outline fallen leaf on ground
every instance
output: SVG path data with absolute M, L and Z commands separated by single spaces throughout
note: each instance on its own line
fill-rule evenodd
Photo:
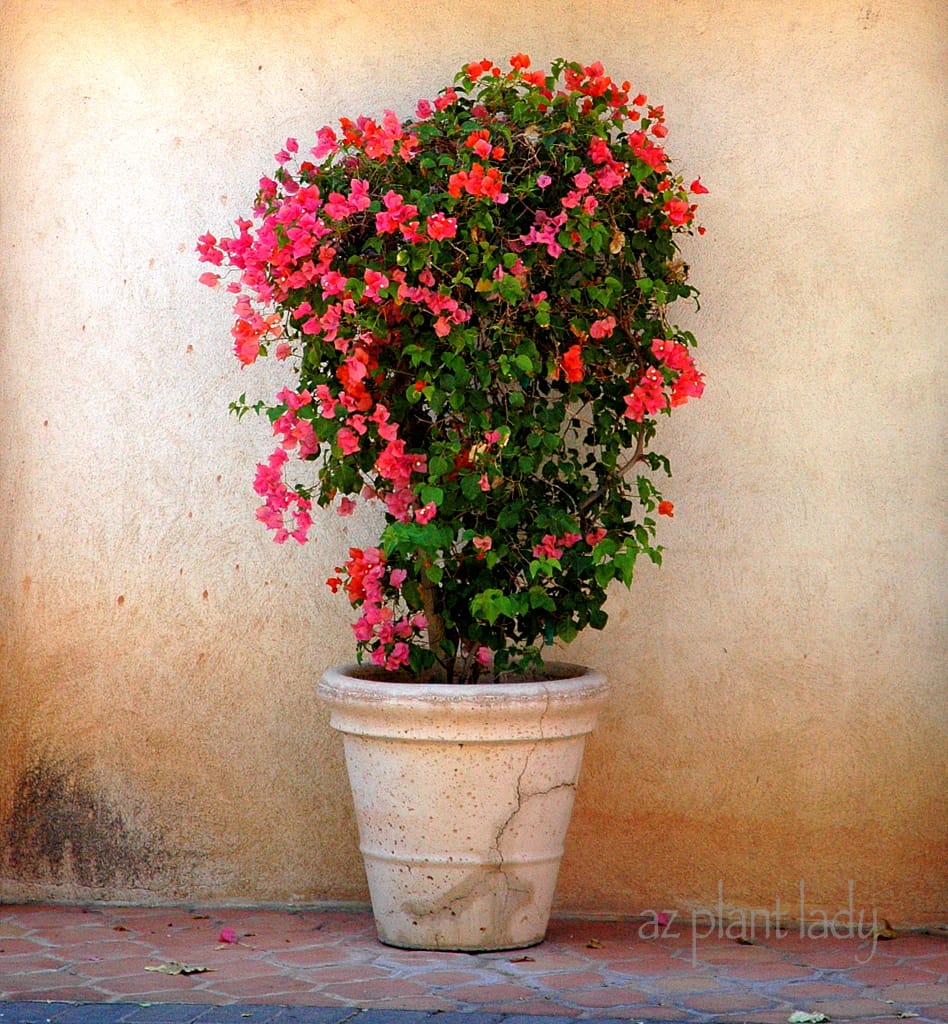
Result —
M 822 1024 L 829 1021 L 829 1017 L 821 1012 L 810 1013 L 803 1011 L 794 1011 L 788 1019 L 788 1024 Z
M 157 972 L 168 975 L 186 975 L 204 973 L 213 970 L 205 966 L 184 964 L 173 961 L 154 966 L 146 966 L 145 971 Z
M 887 919 L 882 919 L 882 927 L 876 929 L 873 934 L 873 937 L 880 940 L 892 940 L 898 938 L 898 933 L 891 925 Z
M 605 947 L 605 943 L 595 938 L 591 938 L 586 944 L 586 948 L 590 948 L 597 949 Z
M 535 958 L 531 956 L 527 955 L 515 957 L 508 962 L 512 963 L 535 962 Z

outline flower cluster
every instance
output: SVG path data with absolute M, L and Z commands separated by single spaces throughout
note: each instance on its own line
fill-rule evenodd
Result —
M 533 70 L 526 54 L 516 54 L 507 71 L 487 59 L 468 64 L 433 101 L 420 100 L 413 117 L 359 117 L 321 128 L 307 154 L 289 138 L 260 186 L 252 213 L 230 237 L 201 236 L 199 258 L 223 271 L 202 273 L 202 282 L 217 287 L 228 268 L 236 273 L 224 287 L 234 295 L 233 351 L 243 367 L 269 355 L 290 367 L 296 382 L 256 408 L 269 413 L 277 448 L 257 469 L 258 517 L 280 541 L 308 539 L 314 502 L 350 515 L 359 499 L 379 504 L 386 520 L 376 548 L 353 549 L 328 585 L 344 592 L 360 614 L 354 628 L 358 649 L 382 667 L 461 681 L 539 665 L 542 646 L 606 624 L 605 593 L 613 579 L 629 584 L 639 554 L 660 562 L 653 514 L 674 514 L 653 481 L 668 461 L 650 449 L 659 417 L 701 395 L 705 383 L 692 358 L 693 335 L 670 324 L 666 311 L 675 300 L 697 296 L 679 254 L 678 236 L 696 231 L 694 197 L 707 191 L 697 178 L 688 185 L 670 170 L 664 109 L 609 77 L 601 66 L 556 61 L 549 72 Z M 307 484 L 288 484 L 285 469 L 291 456 L 312 470 Z

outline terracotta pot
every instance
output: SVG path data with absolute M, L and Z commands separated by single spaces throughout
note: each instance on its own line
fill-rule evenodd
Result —
M 541 942 L 545 936 L 567 827 L 570 819 L 585 742 L 609 690 L 604 675 L 577 666 L 550 663 L 548 681 L 453 686 L 390 682 L 363 665 L 328 670 L 317 690 L 331 710 L 331 725 L 342 733 L 368 883 L 380 941 L 403 948 L 439 950 L 491 950 L 521 948 Z

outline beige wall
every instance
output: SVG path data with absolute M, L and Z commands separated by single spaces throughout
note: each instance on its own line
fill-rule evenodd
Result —
M 669 0 L 564 4 L 531 0 L 445 4 L 283 0 L 5 0 L 0 7 L 0 437 L 0 815 L 2 898 L 282 901 L 365 900 L 339 746 L 312 694 L 321 667 L 350 657 L 346 607 L 321 586 L 350 538 L 368 538 L 368 523 L 320 522 L 317 541 L 303 550 L 273 545 L 253 520 L 252 465 L 269 451 L 265 428 L 230 418 L 226 403 L 254 381 L 229 356 L 226 299 L 197 286 L 196 235 L 229 228 L 283 140 L 349 113 L 410 110 L 466 60 L 527 50 L 539 64 L 559 55 L 595 61 L 666 105 L 677 164 L 712 189 L 702 207 L 709 234 L 687 253 L 705 306 L 687 319 L 699 335 L 707 396 L 679 413 L 668 434 L 677 518 L 665 527 L 666 563 L 612 598 L 607 632 L 580 638 L 570 655 L 606 668 L 616 685 L 612 704 L 591 747 L 561 880 L 561 908 L 622 913 L 718 905 L 763 908 L 790 904 L 835 911 L 849 899 L 906 925 L 937 921 L 946 897 L 943 403 L 945 210 L 944 6 L 935 0 Z

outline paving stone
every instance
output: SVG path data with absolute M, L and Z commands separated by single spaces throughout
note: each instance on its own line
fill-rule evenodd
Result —
M 286 1007 L 281 1009 L 280 1014 L 274 1020 L 273 1024 L 343 1024 L 352 1020 L 352 1008 L 300 1007 Z M 359 1017 L 359 1024 L 372 1024 L 371 1017 L 367 1014 Z M 205 1024 L 202 1020 L 197 1024 Z
M 413 982 L 401 979 L 379 979 L 373 980 L 332 984 L 321 989 L 320 994 L 355 1005 L 381 1000 L 393 1000 L 400 997 L 422 997 L 428 994 L 424 987 Z
M 789 1001 L 802 1001 L 823 998 L 847 998 L 860 991 L 849 984 L 840 983 L 829 981 L 804 981 L 800 982 L 793 982 L 778 989 L 778 994 Z
M 439 1013 L 435 1019 L 431 1020 L 431 1024 L 502 1024 L 508 1024 L 511 1018 L 505 1017 L 501 1014 L 497 1013 L 462 1011 L 447 1011 Z M 532 1024 L 536 1024 L 535 1016 L 532 1020 Z
M 308 969 L 291 969 L 287 972 L 299 980 L 303 981 L 313 989 L 319 989 L 334 983 L 363 982 L 388 979 L 392 977 L 392 973 L 372 964 L 344 964 L 339 966 L 321 966 Z
M 0 984 L 4 985 L 7 991 L 16 996 L 23 998 L 41 998 L 35 993 L 52 991 L 64 988 L 82 987 L 83 979 L 79 975 L 68 973 L 61 964 L 55 969 L 40 970 L 34 973 L 22 974 L 3 980 Z
M 937 980 L 932 973 L 919 969 L 911 963 L 891 965 L 875 965 L 871 964 L 864 967 L 852 969 L 846 973 L 847 978 L 851 981 L 875 988 L 882 988 L 890 985 L 929 984 Z
M 533 1024 L 538 1018 L 558 1024 L 581 1017 L 583 1013 L 579 1009 L 551 1004 L 544 999 L 534 1001 L 519 1001 L 513 1004 L 498 1004 L 493 1010 L 498 1013 L 503 1024 L 507 1024 L 512 1019 Z M 469 1019 L 475 1022 L 479 1020 L 481 1013 L 468 1014 Z M 440 1024 L 439 1020 L 434 1020 L 431 1024 Z
M 944 1024 L 948 1019 L 948 1014 L 945 1013 L 945 1007 L 942 1005 L 933 1005 L 917 1004 L 914 1008 L 919 1014 L 920 1020 L 937 1022 L 937 1024 Z
M 876 993 L 882 998 L 901 1003 L 935 1005 L 948 1003 L 948 986 L 935 983 L 919 984 L 893 985 Z
M 461 1003 L 484 1004 L 523 999 L 532 999 L 537 997 L 537 989 L 503 982 L 494 983 L 460 987 L 452 990 L 451 994 L 452 998 Z
M 684 961 L 668 956 L 661 957 L 655 956 L 643 956 L 612 959 L 602 965 L 605 970 L 613 971 L 633 977 L 639 977 L 674 976 L 686 973 L 695 974 L 700 971 L 707 974 L 711 969 L 707 967 L 693 967 L 689 961 Z
M 314 968 L 340 964 L 340 958 L 338 950 L 330 947 L 312 947 L 304 949 L 289 948 L 284 950 L 276 950 L 272 955 L 273 961 L 278 964 L 294 968 Z
M 153 957 L 129 956 L 116 959 L 104 958 L 100 960 L 87 962 L 74 962 L 71 966 L 77 973 L 94 980 L 127 977 L 141 978 L 147 966 L 154 966 L 158 961 Z
M 553 1016 L 546 1012 L 541 1015 L 516 1013 L 512 1014 L 490 1015 L 503 1024 L 563 1024 L 564 1019 L 569 1019 L 570 1010 Z M 609 1024 L 609 1022 L 599 1019 L 599 1024 Z M 477 1024 L 480 1024 L 481 1015 L 477 1014 Z M 471 1024 L 470 1020 L 460 1022 L 460 1024 Z M 440 1016 L 436 1022 L 430 1024 L 441 1024 Z M 621 1022 L 621 1024 L 627 1024 L 627 1022 Z
M 715 1015 L 710 1018 L 700 1018 L 704 1021 L 713 1021 L 713 1024 L 785 1024 L 793 1011 L 785 1009 L 762 1011 L 754 1011 L 750 1013 L 743 1011 L 733 1014 L 725 1014 Z M 874 1020 L 872 1024 L 878 1024 Z
M 125 1005 L 125 1015 L 120 1018 L 121 1024 L 190 1024 L 198 1018 L 208 1008 L 200 1004 L 170 1003 L 133 1006 Z M 267 1018 L 262 1018 L 258 1024 L 265 1024 Z
M 588 960 L 578 953 L 568 952 L 530 950 L 506 960 L 504 969 L 516 974 L 541 974 L 580 969 L 587 966 Z
M 732 943 L 726 946 L 707 946 L 698 941 L 695 947 L 697 958 L 701 963 L 714 965 L 731 964 L 743 964 L 776 963 L 781 961 L 781 954 L 773 949 L 751 945 L 743 945 Z
M 0 975 L 0 992 L 7 988 L 12 989 L 12 985 L 6 984 L 35 973 L 56 971 L 62 969 L 65 965 L 64 960 L 54 955 L 55 949 L 48 952 L 25 955 L 5 956 L 0 959 L 0 967 L 2 971 Z
M 869 998 L 860 996 L 846 999 L 824 1000 L 815 1000 L 807 1009 L 823 1013 L 833 1020 L 857 1020 L 861 1018 L 882 1017 L 896 1017 L 899 1012 L 900 1008 L 880 999 Z
M 585 1008 L 612 1008 L 637 1004 L 648 1003 L 648 993 L 625 986 L 611 986 L 595 989 L 567 990 L 559 993 L 559 997 L 566 1003 Z
M 30 1024 L 34 1021 L 40 1021 L 38 1005 L 33 1002 L 8 1001 L 0 1003 L 0 1023 L 5 1024 Z M 44 1023 L 49 1019 L 49 1010 L 45 1009 L 42 1019 Z
M 488 982 L 489 976 L 485 971 L 429 970 L 414 971 L 403 976 L 416 983 L 438 990 L 474 984 L 482 984 Z
M 648 1022 L 678 1022 L 687 1021 L 692 1022 L 696 1019 L 693 1013 L 681 1007 L 645 1005 L 645 1006 L 630 1007 L 628 1020 Z M 602 1019 L 597 1017 L 597 1024 L 602 1024 Z
M 53 1011 L 78 1018 L 61 1024 L 145 1024 L 116 1017 L 144 1010 L 176 1024 L 225 1024 L 389 1024 L 451 1024 L 451 1014 L 462 1024 L 537 1024 L 543 1020 L 682 1021 L 699 1024 L 747 1021 L 784 1024 L 792 1009 L 818 1010 L 837 1020 L 894 1020 L 900 1009 L 920 1013 L 920 1024 L 944 1020 L 946 991 L 939 983 L 948 966 L 945 937 L 912 934 L 887 943 L 790 934 L 748 946 L 714 936 L 697 939 L 683 918 L 665 940 L 643 935 L 643 923 L 614 921 L 554 921 L 547 943 L 524 951 L 474 954 L 398 950 L 378 943 L 371 915 L 361 911 L 194 910 L 177 908 L 69 908 L 13 906 L 0 910 L 0 991 L 0 1024 L 14 1024 L 10 1008 L 34 1015 L 37 1024 L 54 1021 Z M 171 959 L 215 968 L 211 973 L 177 977 L 145 972 L 143 967 Z M 219 946 L 220 928 L 232 927 L 244 944 Z
M 207 991 L 220 993 L 235 1001 L 243 999 L 255 1001 L 267 1001 L 277 1004 L 282 1002 L 281 996 L 291 993 L 305 993 L 309 995 L 314 988 L 307 982 L 290 977 L 269 977 L 231 978 L 219 980 L 210 977 L 205 983 Z
M 28 1000 L 39 1002 L 54 1002 L 85 1003 L 101 1001 L 102 997 L 93 989 L 85 987 L 60 987 L 46 991 L 41 990 L 25 994 L 17 997 L 17 1001 Z
M 69 1010 L 54 1018 L 55 1024 L 121 1024 L 124 1020 L 129 1008 L 126 1004 L 99 1004 L 95 1005 L 83 1004 L 71 1006 Z
M 657 981 L 652 979 L 649 988 L 654 992 L 660 992 L 672 997 L 704 992 L 713 992 L 726 991 L 729 987 L 726 982 L 708 975 L 693 974 L 661 979 Z
M 34 955 L 42 951 L 44 947 L 33 939 L 18 937 L 0 937 L 0 962 L 5 962 L 6 958 L 16 956 L 20 954 Z
M 231 1004 L 208 1008 L 202 1006 L 195 1018 L 196 1024 L 272 1024 L 280 1018 L 284 1008 L 280 1006 L 268 1005 L 255 1006 L 243 1004 Z
M 685 1008 L 707 1013 L 716 1014 L 735 1013 L 749 1011 L 764 1011 L 778 1008 L 777 1001 L 762 994 L 744 991 L 710 994 L 689 997 L 683 1004 Z
M 771 963 L 729 964 L 721 972 L 724 976 L 743 980 L 761 982 L 788 980 L 810 976 L 812 972 L 808 966 L 796 964 L 775 962 Z

